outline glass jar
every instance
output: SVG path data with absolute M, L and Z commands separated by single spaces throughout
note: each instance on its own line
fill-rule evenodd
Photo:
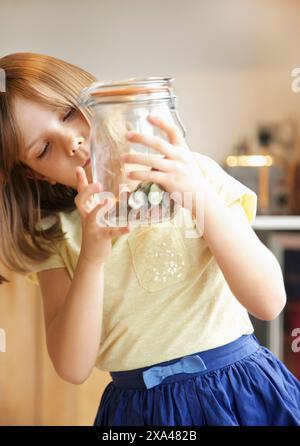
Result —
M 161 153 L 142 144 L 130 142 L 126 137 L 126 133 L 131 130 L 147 135 L 157 136 L 168 141 L 166 133 L 151 123 L 147 118 L 150 113 L 160 117 L 170 124 L 178 126 L 184 137 L 186 133 L 176 109 L 176 98 L 172 86 L 173 78 L 156 77 L 140 78 L 131 78 L 125 81 L 103 82 L 97 81 L 82 90 L 79 102 L 81 107 L 86 107 L 91 111 L 92 121 L 91 146 L 91 161 L 93 182 L 101 182 L 105 192 L 112 193 L 116 204 L 115 208 L 110 211 L 105 219 L 109 225 L 126 225 L 128 221 L 145 225 L 161 222 L 174 217 L 178 207 L 176 203 L 160 185 L 130 179 L 125 175 L 131 170 L 149 170 L 150 166 L 120 163 L 120 153 L 144 153 L 164 157 Z M 100 202 L 100 198 L 96 195 L 96 202 Z

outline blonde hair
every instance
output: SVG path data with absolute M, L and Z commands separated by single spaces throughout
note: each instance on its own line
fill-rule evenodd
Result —
M 65 234 L 62 230 L 58 212 L 71 212 L 76 206 L 74 201 L 77 191 L 71 187 L 60 184 L 52 185 L 45 181 L 26 177 L 26 167 L 20 160 L 21 153 L 24 149 L 22 135 L 17 127 L 13 111 L 13 99 L 18 96 L 51 106 L 60 107 L 72 106 L 80 112 L 89 123 L 90 111 L 82 109 L 78 103 L 79 94 L 82 89 L 97 79 L 81 68 L 51 56 L 26 52 L 19 52 L 0 58 L 0 71 L 4 69 L 5 77 L 5 91 L 0 92 L 0 262 L 10 270 L 22 274 L 26 274 L 34 271 L 34 265 L 47 259 L 55 252 L 53 242 L 65 240 Z M 46 229 L 39 228 L 37 224 L 42 219 L 48 217 L 55 222 Z M 0 284 L 9 281 L 0 274 Z

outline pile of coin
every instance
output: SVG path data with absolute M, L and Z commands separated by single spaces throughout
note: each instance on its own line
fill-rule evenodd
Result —
M 161 186 L 154 183 L 141 183 L 141 185 L 133 192 L 129 195 L 128 204 L 131 209 L 139 209 L 143 207 L 149 208 L 153 206 L 158 206 L 162 201 L 165 193 L 165 190 L 161 188 Z

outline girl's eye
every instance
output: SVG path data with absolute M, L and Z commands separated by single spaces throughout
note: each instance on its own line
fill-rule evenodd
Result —
M 70 116 L 75 110 L 74 108 L 70 108 L 67 114 L 64 116 L 63 121 L 67 120 Z
M 48 149 L 49 143 L 47 143 L 44 148 L 44 149 L 41 153 L 37 158 L 39 158 L 39 159 L 44 157 L 48 151 Z M 74 108 L 70 108 L 66 115 L 63 117 L 63 121 L 67 120 L 74 112 L 75 110 Z
M 44 149 L 41 153 L 37 158 L 41 158 L 44 157 L 48 150 L 49 143 L 47 143 L 44 148 Z

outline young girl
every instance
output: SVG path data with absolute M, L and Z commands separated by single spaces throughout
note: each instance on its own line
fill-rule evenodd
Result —
M 145 425 L 150 426 L 249 425 L 300 425 L 300 384 L 279 359 L 258 343 L 248 313 L 267 322 L 277 317 L 284 307 L 286 298 L 282 274 L 276 258 L 259 240 L 250 226 L 256 215 L 256 194 L 229 175 L 209 157 L 190 151 L 179 130 L 158 119 L 149 118 L 152 124 L 165 131 L 169 141 L 136 133 L 127 138 L 156 149 L 163 157 L 140 154 L 124 155 L 122 162 L 143 165 L 145 169 L 132 172 L 129 178 L 139 181 L 152 181 L 162 186 L 171 194 L 189 192 L 194 200 L 188 205 L 183 204 L 174 218 L 149 227 L 111 228 L 96 226 L 96 214 L 107 202 L 96 205 L 93 196 L 102 190 L 101 184 L 93 184 L 89 160 L 91 129 L 89 112 L 81 108 L 77 102 L 81 89 L 97 79 L 80 68 L 49 56 L 29 53 L 15 53 L 0 59 L 0 67 L 6 74 L 6 90 L 0 94 L 0 225 L 0 260 L 10 269 L 26 275 L 40 285 L 43 298 L 48 352 L 58 374 L 67 381 L 78 385 L 87 379 L 94 366 L 110 372 L 112 380 L 104 391 L 94 425 L 99 426 Z M 177 215 L 184 216 L 184 225 L 176 225 Z M 198 237 L 189 235 L 198 231 Z

